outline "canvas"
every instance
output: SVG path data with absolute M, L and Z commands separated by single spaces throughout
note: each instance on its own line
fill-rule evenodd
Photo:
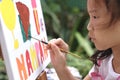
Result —
M 47 43 L 47 37 L 44 20 L 41 5 L 40 0 L 0 0 L 0 41 L 3 55 L 7 72 L 9 79 L 10 80 L 35 80 L 38 75 L 44 70 L 49 63 L 50 62 L 49 53 L 45 48 L 45 44 L 41 43 L 39 40 L 46 41 Z M 40 40 L 32 39 L 31 36 L 36 38 Z

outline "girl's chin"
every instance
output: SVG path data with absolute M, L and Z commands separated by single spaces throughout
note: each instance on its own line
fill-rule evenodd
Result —
M 96 48 L 96 49 L 101 51 L 109 49 L 107 48 Z
M 103 50 L 107 50 L 108 48 L 104 46 L 101 46 L 95 45 L 96 49 L 102 51 Z

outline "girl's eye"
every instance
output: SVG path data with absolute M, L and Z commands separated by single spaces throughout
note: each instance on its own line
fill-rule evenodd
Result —
M 96 17 L 98 16 L 93 16 L 94 19 L 98 18 Z
M 99 18 L 99 16 L 93 16 L 94 20 L 95 19 Z

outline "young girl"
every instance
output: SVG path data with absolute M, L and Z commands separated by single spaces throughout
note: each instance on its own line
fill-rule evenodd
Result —
M 90 18 L 90 20 L 87 28 L 89 32 L 88 35 L 89 36 L 91 40 L 95 45 L 98 50 L 91 58 L 91 59 L 94 63 L 94 65 L 88 74 L 84 79 L 85 80 L 120 80 L 120 43 L 120 6 L 120 0 L 87 0 L 87 7 Z M 54 39 L 50 41 L 49 40 L 48 50 L 50 50 L 51 62 L 55 69 L 60 79 L 61 80 L 76 80 L 72 75 L 68 69 L 66 63 L 65 53 L 61 52 L 60 49 L 61 48 L 65 50 L 68 50 L 68 46 L 62 39 L 58 38 L 59 39 Z

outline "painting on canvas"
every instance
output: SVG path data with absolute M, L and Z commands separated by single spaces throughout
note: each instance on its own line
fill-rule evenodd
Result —
M 35 80 L 38 75 L 44 70 L 49 63 L 50 62 L 49 53 L 49 52 L 45 50 L 45 44 L 44 44 L 39 41 L 40 40 L 46 41 L 47 41 L 47 37 L 44 20 L 43 16 L 42 11 L 40 0 L 0 0 L 0 42 L 2 49 L 2 51 L 8 76 L 10 80 Z M 31 38 L 32 37 L 37 38 L 38 40 Z

